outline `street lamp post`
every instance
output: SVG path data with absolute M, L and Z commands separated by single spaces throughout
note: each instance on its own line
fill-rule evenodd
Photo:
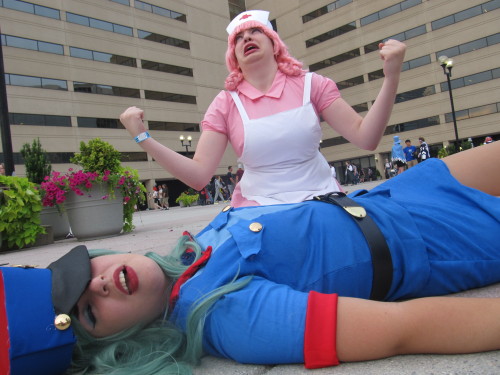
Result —
M 456 119 L 454 104 L 452 92 L 451 80 L 450 79 L 451 75 L 451 71 L 453 67 L 453 60 L 443 55 L 438 58 L 439 63 L 442 67 L 443 71 L 447 78 L 448 89 L 451 106 L 451 110 L 454 128 L 455 136 L 455 142 L 456 152 L 460 152 L 460 144 Z
M 192 141 L 192 137 L 190 136 L 187 137 L 187 139 L 183 136 L 185 135 L 180 135 L 179 140 L 180 138 L 181 144 L 182 146 L 186 148 L 186 156 L 188 156 L 189 151 L 189 147 L 191 147 Z M 186 144 L 185 142 L 186 140 Z

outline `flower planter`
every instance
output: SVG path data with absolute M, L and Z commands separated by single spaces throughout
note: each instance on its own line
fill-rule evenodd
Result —
M 84 240 L 95 239 L 119 235 L 123 227 L 123 198 L 122 194 L 119 190 L 115 190 L 115 198 L 102 199 L 108 195 L 107 186 L 102 184 L 94 184 L 89 192 L 85 191 L 83 196 L 71 192 L 66 200 L 64 205 L 66 210 L 73 235 L 79 240 Z
M 65 211 L 61 212 L 55 207 L 43 207 L 40 213 L 40 219 L 42 225 L 51 226 L 52 228 L 54 240 L 62 239 L 66 237 L 70 231 L 70 226 L 68 217 Z

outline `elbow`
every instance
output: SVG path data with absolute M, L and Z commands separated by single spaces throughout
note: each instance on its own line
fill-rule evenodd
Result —
M 197 182 L 191 185 L 192 188 L 197 191 L 201 191 L 206 186 L 208 182 L 204 183 L 200 181 L 201 182 Z
M 359 146 L 361 149 L 369 151 L 375 151 L 378 146 L 378 142 L 372 142 L 368 141 Z

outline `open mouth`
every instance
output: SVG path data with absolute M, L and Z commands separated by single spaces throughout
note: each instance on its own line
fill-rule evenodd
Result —
M 252 52 L 253 51 L 258 49 L 258 47 L 257 46 L 253 44 L 248 44 L 250 45 L 245 46 L 244 50 L 244 54 L 246 55 Z
M 138 288 L 138 278 L 136 272 L 132 268 L 127 266 L 123 266 L 115 270 L 113 279 L 116 286 L 121 292 L 128 295 L 132 295 Z

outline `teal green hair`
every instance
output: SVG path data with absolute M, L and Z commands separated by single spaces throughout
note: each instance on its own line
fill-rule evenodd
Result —
M 236 275 L 234 280 L 228 284 L 216 289 L 198 301 L 193 307 L 187 319 L 187 328 L 185 334 L 162 316 L 149 325 L 138 325 L 108 337 L 96 338 L 87 333 L 75 318 L 73 325 L 77 340 L 73 356 L 72 366 L 68 373 L 89 374 L 133 375 L 140 374 L 163 375 L 176 374 L 183 375 L 192 373 L 191 368 L 198 363 L 203 354 L 202 343 L 205 318 L 213 305 L 222 295 L 242 288 L 250 281 L 249 277 L 236 281 Z M 151 252 L 144 255 L 153 260 L 161 267 L 168 279 L 176 280 L 189 266 L 182 263 L 181 258 L 188 248 L 195 252 L 194 262 L 203 254 L 200 246 L 189 236 L 185 235 L 181 237 L 171 254 L 164 256 Z M 98 256 L 118 253 L 108 250 L 89 250 L 91 258 Z

